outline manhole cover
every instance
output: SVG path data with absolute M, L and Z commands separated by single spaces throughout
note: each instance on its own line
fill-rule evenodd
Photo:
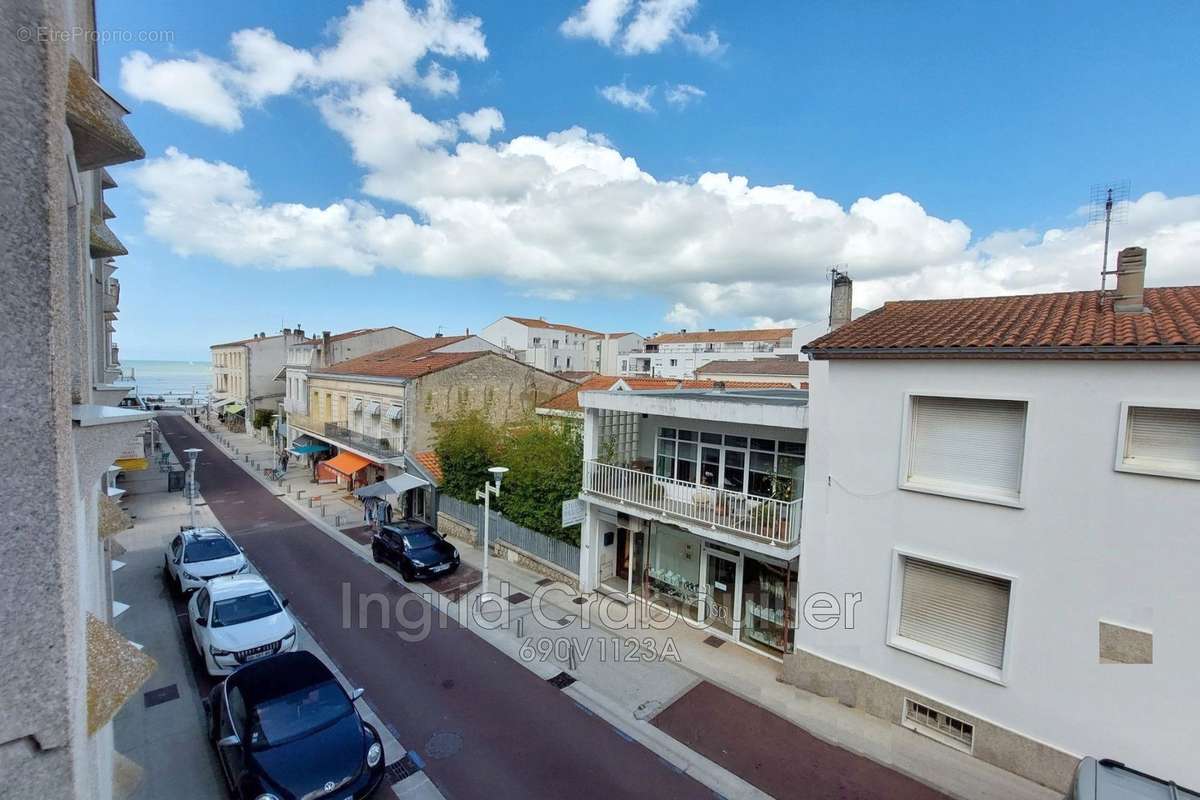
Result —
M 462 735 L 455 732 L 439 732 L 432 735 L 428 741 L 425 750 L 426 754 L 431 758 L 440 760 L 454 755 L 462 749 Z

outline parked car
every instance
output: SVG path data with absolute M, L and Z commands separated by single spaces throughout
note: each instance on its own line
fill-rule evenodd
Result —
M 1071 789 L 1063 800 L 1200 800 L 1200 794 L 1169 781 L 1133 769 L 1116 760 L 1085 757 L 1079 762 Z
M 165 576 L 178 594 L 187 594 L 200 588 L 208 581 L 215 577 L 245 573 L 249 571 L 249 566 L 241 548 L 226 534 L 218 528 L 197 528 L 181 532 L 168 543 L 164 559 Z
M 242 667 L 213 689 L 205 705 L 209 731 L 231 793 L 237 800 L 260 800 L 327 797 L 337 800 L 357 800 L 370 796 L 382 781 L 385 764 L 383 747 L 377 730 L 361 719 L 353 703 L 363 694 L 361 688 L 348 695 L 328 668 L 313 653 L 302 651 L 272 657 Z
M 217 676 L 229 674 L 244 664 L 296 649 L 297 635 L 295 621 L 286 609 L 288 602 L 279 598 L 263 578 L 257 575 L 236 575 L 213 579 L 193 595 L 188 604 L 189 621 L 194 645 L 203 659 L 210 675 Z
M 406 581 L 411 581 L 418 577 L 425 578 L 439 577 L 456 571 L 461 561 L 457 549 L 443 538 L 437 531 L 425 524 L 414 520 L 407 520 L 401 523 L 383 525 L 372 539 L 372 556 L 377 563 L 387 563 L 399 570 Z

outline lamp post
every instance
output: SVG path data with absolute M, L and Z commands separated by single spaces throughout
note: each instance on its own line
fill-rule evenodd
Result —
M 494 495 L 498 496 L 503 476 L 510 469 L 502 466 L 493 466 L 488 469 L 494 483 L 485 483 L 483 490 L 476 490 L 476 500 L 484 500 L 483 545 L 483 559 L 481 591 L 479 597 L 480 608 L 488 595 L 489 562 L 490 548 L 489 536 L 490 520 L 490 497 Z
M 282 415 L 276 413 L 272 415 L 273 422 L 272 429 L 272 445 L 277 457 L 279 454 L 278 429 Z
M 199 448 L 189 448 L 184 450 L 185 455 L 189 458 L 189 467 L 186 486 L 189 504 L 189 520 L 191 528 L 195 528 L 194 500 L 195 498 L 195 471 L 198 454 L 203 451 Z

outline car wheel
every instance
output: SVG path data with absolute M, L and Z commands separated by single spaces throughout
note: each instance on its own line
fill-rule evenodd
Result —
M 384 559 L 382 557 L 380 551 L 378 547 L 372 547 L 372 555 L 374 563 L 382 563 Z
M 414 575 L 412 569 L 408 567 L 403 567 L 401 570 L 401 575 L 405 582 L 412 582 L 414 579 Z

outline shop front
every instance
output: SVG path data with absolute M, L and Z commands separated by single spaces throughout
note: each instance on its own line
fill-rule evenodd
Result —
M 332 458 L 317 462 L 316 475 L 318 483 L 333 483 L 349 491 L 373 484 L 384 477 L 384 467 L 352 452 L 344 451 Z
M 792 650 L 798 561 L 789 562 L 763 554 L 708 540 L 673 525 L 620 514 L 614 525 L 606 525 L 601 540 L 601 585 L 607 590 L 631 596 L 671 612 L 688 621 L 710 628 L 716 634 L 777 657 Z

